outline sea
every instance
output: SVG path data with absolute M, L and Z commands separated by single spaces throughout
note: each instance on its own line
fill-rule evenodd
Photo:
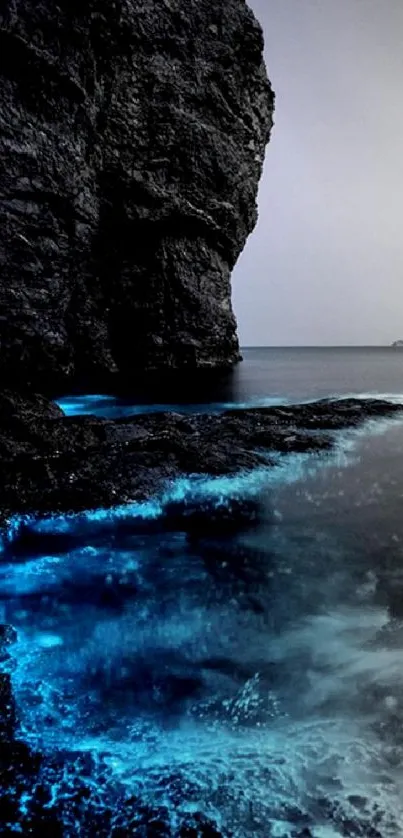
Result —
M 65 835 L 85 835 L 83 808 L 73 812 L 72 791 L 84 775 L 90 791 L 85 799 L 100 812 L 115 811 L 121 835 L 217 835 L 256 838 L 403 838 L 403 418 L 374 420 L 361 428 L 340 432 L 333 453 L 284 456 L 276 467 L 228 478 L 199 480 L 199 490 L 213 498 L 254 495 L 262 511 L 253 529 L 190 540 L 185 532 L 137 527 L 138 521 L 159 513 L 148 504 L 32 522 L 33 529 L 45 539 L 33 553 L 5 554 L 0 564 L 0 617 L 19 632 L 9 665 L 18 709 L 20 738 L 64 765 L 63 776 L 53 776 L 52 798 L 64 811 Z M 94 413 L 111 417 L 164 409 L 218 411 L 226 407 L 296 403 L 330 397 L 377 397 L 403 404 L 403 350 L 364 348 L 245 348 L 243 362 L 232 375 L 201 391 L 176 392 L 172 401 L 166 389 L 152 403 L 145 401 L 146 389 L 113 396 L 107 393 L 63 394 L 57 399 L 67 414 Z M 154 826 L 130 826 L 125 812 L 133 798 L 154 813 Z M 48 532 L 70 536 L 50 550 Z M 180 482 L 169 490 L 186 496 L 191 481 Z
M 168 377 L 155 381 L 152 377 L 141 381 L 129 392 L 122 390 L 119 396 L 96 392 L 90 393 L 63 394 L 58 397 L 58 402 L 68 416 L 89 413 L 111 418 L 138 413 L 178 408 L 184 411 L 210 411 L 234 406 L 261 406 L 310 401 L 323 398 L 355 395 L 364 396 L 400 396 L 403 392 L 403 350 L 386 347 L 344 347 L 262 348 L 242 349 L 243 361 L 231 373 L 219 375 L 208 373 L 206 377 L 172 378 Z

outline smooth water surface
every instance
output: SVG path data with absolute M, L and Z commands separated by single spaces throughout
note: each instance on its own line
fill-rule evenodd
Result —
M 134 384 L 130 396 L 123 393 L 119 396 L 78 394 L 59 397 L 58 402 L 67 415 L 90 413 L 111 418 L 145 412 L 166 410 L 173 407 L 186 412 L 221 410 L 234 405 L 267 405 L 314 400 L 329 397 L 381 395 L 385 394 L 399 398 L 403 393 L 403 350 L 375 347 L 347 348 L 260 348 L 243 350 L 244 360 L 231 373 L 208 380 L 208 385 L 194 376 L 187 380 L 182 377 L 156 382 L 155 380 Z
M 402 838 L 403 822 L 403 423 L 394 420 L 346 437 L 334 456 L 285 459 L 282 469 L 259 484 L 263 520 L 255 529 L 230 538 L 205 538 L 190 542 L 183 532 L 137 534 L 133 528 L 102 530 L 76 527 L 77 542 L 62 552 L 20 556 L 18 561 L 5 558 L 0 568 L 1 618 L 17 627 L 19 640 L 14 650 L 13 680 L 25 739 L 51 752 L 91 753 L 94 760 L 92 783 L 99 781 L 99 805 L 115 786 L 170 810 L 173 827 L 178 817 L 196 811 L 212 817 L 225 835 L 268 838 L 346 838 Z

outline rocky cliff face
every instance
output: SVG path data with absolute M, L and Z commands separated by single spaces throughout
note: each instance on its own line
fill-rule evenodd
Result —
M 0 376 L 37 385 L 45 379 L 57 382 L 138 369 L 227 366 L 238 359 L 238 345 L 230 291 L 230 273 L 256 220 L 256 192 L 272 123 L 273 97 L 262 60 L 262 30 L 243 0 L 51 0 L 2 0 L 0 9 Z

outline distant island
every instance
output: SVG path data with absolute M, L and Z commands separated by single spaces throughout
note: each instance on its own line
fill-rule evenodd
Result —
M 392 347 L 395 348 L 403 348 L 403 338 L 392 343 Z

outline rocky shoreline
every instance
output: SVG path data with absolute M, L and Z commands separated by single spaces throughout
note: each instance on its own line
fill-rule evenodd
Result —
M 149 500 L 170 481 L 185 475 L 229 475 L 269 466 L 279 454 L 330 451 L 339 431 L 402 413 L 402 407 L 384 401 L 348 399 L 291 406 L 229 410 L 213 415 L 150 414 L 111 421 L 88 416 L 66 418 L 56 405 L 39 396 L 22 397 L 9 392 L 0 396 L 0 462 L 2 474 L 0 505 L 4 524 L 11 515 L 67 513 L 101 506 L 105 508 L 135 500 Z M 72 835 L 78 819 L 83 835 L 137 835 L 217 838 L 228 834 L 197 811 L 173 828 L 169 809 L 154 809 L 139 797 L 127 799 L 122 791 L 108 787 L 106 778 L 95 781 L 106 784 L 104 804 L 100 808 L 92 790 L 94 773 L 99 772 L 90 755 L 61 753 L 51 756 L 34 752 L 21 739 L 12 685 L 9 650 L 17 638 L 12 626 L 0 626 L 0 654 L 3 672 L 0 676 L 0 792 L 2 809 L 6 814 L 4 835 L 13 835 L 19 822 L 24 834 L 61 836 Z M 239 529 L 254 521 L 256 504 L 235 497 L 219 508 L 204 507 L 191 497 L 168 505 L 158 527 L 185 530 L 192 536 L 221 535 L 233 526 Z M 20 561 L 35 548 L 34 533 L 27 528 L 17 533 L 15 559 Z M 288 833 L 295 838 L 311 838 L 315 833 L 304 823 L 305 813 L 294 811 L 295 831 Z M 382 833 L 357 820 L 354 834 L 382 838 Z M 52 801 L 52 786 L 60 788 L 56 799 Z M 218 545 L 217 561 L 222 561 L 222 549 Z M 42 532 L 37 543 L 47 543 Z M 329 812 L 330 820 L 342 815 Z M 59 549 L 67 549 L 64 541 Z M 13 560 L 12 549 L 7 558 Z
M 102 392 L 118 379 L 132 383 L 137 374 L 213 372 L 232 368 L 241 358 L 231 298 L 231 272 L 257 220 L 257 190 L 273 125 L 274 95 L 263 60 L 263 32 L 244 0 L 174 0 L 59 2 L 6 0 L 0 12 L 1 79 L 0 98 L 0 333 L 2 389 L 0 393 L 0 550 L 13 567 L 49 548 L 50 555 L 67 556 L 70 533 L 34 530 L 36 522 L 88 511 L 131 510 L 130 503 L 153 502 L 178 480 L 245 476 L 275 464 L 282 455 L 331 451 L 341 431 L 373 420 L 401 415 L 403 407 L 379 400 L 327 400 L 305 405 L 227 410 L 213 414 L 152 413 L 113 421 L 92 416 L 66 417 L 46 393 L 98 383 Z M 152 806 L 139 783 L 129 792 L 113 783 L 104 758 L 83 751 L 38 753 L 41 744 L 28 745 L 20 726 L 13 673 L 21 660 L 10 651 L 17 640 L 13 626 L 0 624 L 0 831 L 3 836 L 124 838 L 128 835 L 167 838 L 216 838 L 233 835 L 203 813 L 198 786 L 170 765 L 156 780 L 166 805 Z M 214 568 L 249 564 L 250 555 L 239 558 L 233 540 L 220 537 L 256 523 L 260 502 L 231 488 L 212 504 L 195 493 L 166 497 L 157 522 L 157 542 L 164 530 L 184 533 L 186 545 L 211 537 L 210 556 L 202 556 Z M 381 833 L 358 815 L 349 827 L 342 808 L 328 798 L 314 803 L 319 820 L 339 825 L 343 835 L 382 838 Z M 285 799 L 275 815 L 288 824 L 284 838 L 313 838 L 312 818 Z M 270 808 L 254 811 L 251 803 L 246 814 L 249 834 L 268 834 L 265 824 Z M 185 786 L 190 811 L 177 813 Z M 249 605 L 259 613 L 259 604 L 247 590 Z M 164 661 L 162 684 L 170 683 Z M 132 531 L 145 522 L 130 520 Z M 216 813 L 223 801 L 216 790 Z M 116 596 L 124 599 L 124 584 Z
M 110 420 L 89 416 L 65 417 L 57 405 L 38 395 L 24 396 L 7 391 L 0 394 L 0 461 L 2 476 L 0 491 L 0 507 L 2 518 L 15 514 L 41 514 L 73 512 L 151 499 L 175 478 L 192 475 L 231 475 L 270 465 L 270 455 L 327 451 L 334 445 L 335 432 L 362 424 L 368 420 L 400 415 L 402 406 L 380 400 L 341 399 L 278 407 L 227 410 L 220 413 L 187 415 L 174 412 L 154 413 L 121 419 Z

